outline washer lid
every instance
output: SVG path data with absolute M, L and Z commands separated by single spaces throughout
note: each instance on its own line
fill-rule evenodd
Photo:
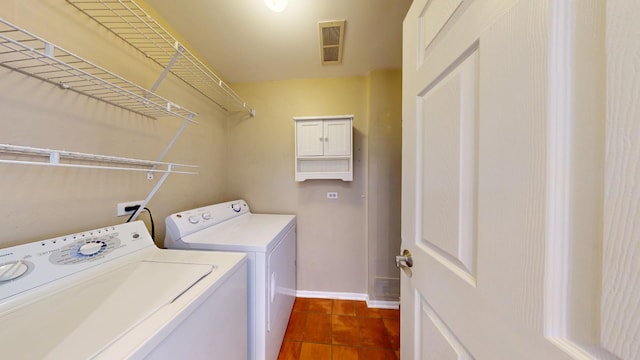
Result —
M 73 286 L 9 312 L 0 315 L 0 347 L 4 356 L 8 358 L 33 358 L 86 359 L 95 356 L 161 308 L 169 305 L 196 283 L 215 270 L 213 265 L 138 261 Z M 141 343 L 148 339 L 140 339 Z

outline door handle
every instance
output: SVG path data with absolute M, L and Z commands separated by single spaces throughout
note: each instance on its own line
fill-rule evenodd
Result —
M 408 277 L 412 277 L 412 272 L 410 268 L 413 266 L 413 261 L 412 256 L 409 250 L 408 249 L 404 249 L 402 255 L 400 255 L 396 256 L 395 261 L 396 259 L 396 266 L 404 271 Z
M 411 268 L 413 265 L 413 260 L 411 254 L 409 250 L 405 249 L 402 255 L 396 256 L 396 266 L 399 268 L 405 266 Z

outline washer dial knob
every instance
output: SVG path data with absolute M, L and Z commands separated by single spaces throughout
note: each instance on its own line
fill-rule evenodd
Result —
M 199 222 L 199 218 L 196 216 L 190 216 L 189 218 L 189 222 L 192 224 L 197 224 Z
M 20 260 L 8 263 L 7 263 L 0 266 L 0 282 L 3 282 L 13 280 L 21 276 L 27 272 L 28 267 L 23 261 Z
M 104 242 L 101 241 L 97 242 L 90 242 L 83 245 L 78 249 L 78 251 L 81 255 L 88 256 L 94 255 L 101 251 L 104 248 L 102 247 L 106 248 L 106 244 Z
M 205 212 L 202 214 L 202 218 L 205 220 L 210 220 L 211 218 L 211 213 L 209 212 Z

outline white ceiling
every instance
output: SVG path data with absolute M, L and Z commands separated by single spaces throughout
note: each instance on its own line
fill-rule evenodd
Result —
M 401 68 L 402 21 L 412 0 L 288 0 L 288 6 L 282 13 L 274 13 L 267 8 L 263 0 L 146 0 L 217 72 L 227 82 L 252 82 L 304 78 L 335 77 L 364 75 L 371 70 L 378 69 Z M 321 65 L 320 54 L 318 35 L 318 21 L 346 19 L 343 58 L 343 64 Z

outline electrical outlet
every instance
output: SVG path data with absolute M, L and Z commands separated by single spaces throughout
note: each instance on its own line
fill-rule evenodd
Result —
M 131 206 L 141 205 L 145 201 L 143 200 L 138 200 L 140 201 L 135 201 L 120 203 L 117 204 L 116 215 L 119 216 L 131 215 L 135 211 L 125 211 L 125 208 Z
M 338 192 L 327 192 L 327 199 L 338 199 Z

